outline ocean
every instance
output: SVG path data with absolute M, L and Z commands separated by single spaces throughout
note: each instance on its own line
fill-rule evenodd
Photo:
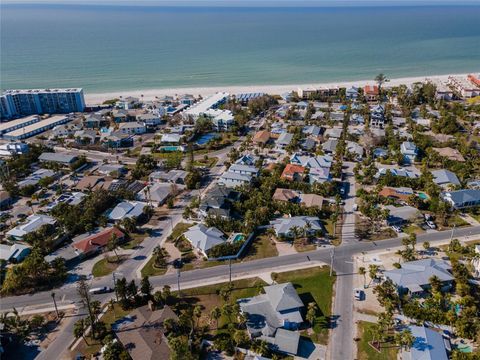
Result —
M 480 6 L 312 7 L 165 7 L 157 6 L 1 4 L 0 88 L 82 87 L 88 92 L 98 93 L 126 90 L 239 85 L 263 85 L 313 83 L 370 79 L 381 72 L 392 78 L 480 71 Z

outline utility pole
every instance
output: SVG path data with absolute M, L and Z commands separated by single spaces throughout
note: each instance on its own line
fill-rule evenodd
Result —
M 55 292 L 53 292 L 52 291 L 51 296 L 53 300 L 56 313 L 57 319 L 59 318 L 59 314 L 56 302 L 55 296 L 56 296 Z
M 453 225 L 451 235 L 450 242 L 453 240 L 454 232 L 456 225 L 455 223 L 454 226 Z
M 330 271 L 330 278 L 333 274 L 333 267 L 335 252 L 335 247 L 333 247 L 331 253 Z
M 177 287 L 179 295 L 179 297 L 181 297 L 180 282 L 180 274 L 181 272 L 179 267 L 177 270 Z
M 114 286 L 115 293 L 116 297 L 116 301 L 118 302 L 118 293 L 116 285 L 116 281 L 115 272 L 112 272 L 112 274 Z
M 229 281 L 230 285 L 232 281 L 232 269 L 231 258 L 229 258 Z

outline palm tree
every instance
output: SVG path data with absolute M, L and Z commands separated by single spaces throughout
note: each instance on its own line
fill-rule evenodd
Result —
M 120 260 L 120 258 L 117 252 L 117 250 L 119 246 L 118 238 L 116 234 L 112 232 L 112 233 L 109 240 L 107 245 L 107 249 L 110 251 L 113 251 L 116 256 L 118 263 Z
M 398 346 L 400 346 L 402 349 L 407 350 L 412 347 L 413 344 L 415 340 L 415 338 L 412 334 L 410 330 L 406 329 L 401 332 L 396 334 L 395 336 L 395 340 Z
M 74 337 L 78 339 L 78 338 L 82 337 L 86 344 L 87 345 L 89 345 L 86 339 L 85 335 L 86 327 L 87 329 L 84 319 L 79 319 L 79 320 L 75 322 L 73 331 Z
M 433 293 L 440 293 L 442 285 L 441 279 L 437 277 L 439 276 L 433 275 L 435 276 L 430 277 L 429 281 L 431 286 L 431 289 Z
M 218 323 L 220 318 L 222 314 L 221 309 L 217 306 L 216 306 L 211 310 L 210 315 L 211 319 L 215 321 L 216 323 L 216 329 L 218 329 Z
M 308 304 L 308 308 L 306 316 L 307 322 L 308 320 L 312 328 L 314 325 L 315 320 L 316 316 L 316 313 L 318 308 L 315 302 L 311 302 Z
M 374 80 L 376 81 L 378 86 L 379 92 L 380 93 L 382 85 L 389 80 L 387 78 L 383 73 L 381 73 L 377 75 Z
M 366 271 L 365 267 L 359 267 L 358 272 L 361 276 L 362 274 L 364 278 L 364 288 L 366 288 Z

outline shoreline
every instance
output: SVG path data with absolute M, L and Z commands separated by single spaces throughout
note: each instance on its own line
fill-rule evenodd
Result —
M 277 95 L 294 90 L 296 91 L 299 87 L 331 87 L 340 86 L 345 87 L 371 85 L 376 84 L 372 78 L 368 80 L 347 81 L 339 82 L 309 83 L 299 84 L 273 85 L 234 85 L 216 86 L 194 87 L 185 87 L 157 89 L 133 90 L 128 90 L 99 93 L 85 93 L 85 100 L 88 105 L 93 105 L 100 104 L 107 100 L 122 97 L 126 97 L 131 96 L 140 98 L 143 94 L 143 100 L 149 101 L 154 100 L 156 96 L 159 97 L 167 95 L 172 96 L 186 94 L 191 94 L 195 96 L 202 95 L 202 97 L 208 96 L 218 92 L 226 92 L 232 94 L 255 92 L 261 92 L 269 94 Z M 457 76 L 466 77 L 468 73 L 454 74 L 425 76 L 409 77 L 389 79 L 385 86 L 410 85 L 416 82 L 422 82 L 428 79 L 435 81 L 446 81 L 449 76 Z

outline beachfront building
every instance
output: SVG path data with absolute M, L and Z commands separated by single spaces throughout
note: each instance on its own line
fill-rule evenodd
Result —
M 462 77 L 454 76 L 448 76 L 448 84 L 463 98 L 472 98 L 480 95 L 480 86 L 476 84 L 468 79 Z
M 70 122 L 72 119 L 72 117 L 63 115 L 56 115 L 43 120 L 34 122 L 27 126 L 23 126 L 12 131 L 7 132 L 3 134 L 3 138 L 11 140 L 20 140 L 28 138 L 37 135 L 46 131 L 52 129 L 56 126 Z
M 363 90 L 365 99 L 368 101 L 377 101 L 379 96 L 379 90 L 378 86 L 374 85 L 373 86 L 367 85 L 363 87 Z
M 36 114 L 56 114 L 76 112 L 83 112 L 85 108 L 85 103 L 83 89 L 79 88 L 71 88 L 67 89 L 40 89 L 18 90 L 6 90 L 0 98 L 0 118 L 7 119 Z
M 198 102 L 183 112 L 183 115 L 187 117 L 191 117 L 195 120 L 202 115 L 204 115 L 208 110 L 212 109 L 216 109 L 227 101 L 229 97 L 229 94 L 225 92 L 219 92 Z
M 6 133 L 8 133 L 21 128 L 31 125 L 40 121 L 41 120 L 39 116 L 37 115 L 31 115 L 33 116 L 29 116 L 14 120 L 13 120 L 6 122 L 0 123 L 0 136 L 1 136 Z
M 121 133 L 128 134 L 142 134 L 146 132 L 146 127 L 144 123 L 136 122 L 127 122 L 119 124 L 119 130 Z

